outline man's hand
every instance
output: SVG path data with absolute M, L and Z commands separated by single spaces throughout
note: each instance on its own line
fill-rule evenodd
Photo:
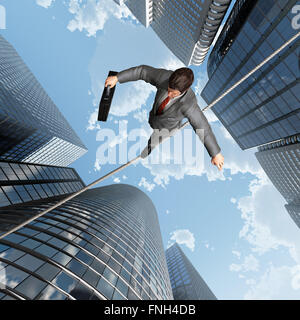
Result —
M 217 156 L 212 157 L 211 162 L 212 164 L 217 166 L 219 170 L 220 171 L 221 171 L 224 164 L 224 158 L 222 154 L 220 153 L 216 155 Z
M 105 87 L 107 87 L 109 84 L 110 88 L 112 88 L 117 84 L 118 80 L 117 76 L 110 76 L 106 79 L 105 83 Z

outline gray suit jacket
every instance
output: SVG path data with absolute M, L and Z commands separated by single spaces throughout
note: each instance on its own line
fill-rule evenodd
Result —
M 204 129 L 204 142 L 199 134 L 198 135 L 210 156 L 213 157 L 218 154 L 221 150 L 212 131 L 211 127 L 197 103 L 196 96 L 191 88 L 188 89 L 186 93 L 175 102 L 160 115 L 156 115 L 158 105 L 157 101 L 161 100 L 162 96 L 166 94 L 168 87 L 169 78 L 173 71 L 169 70 L 155 68 L 145 65 L 141 65 L 136 67 L 130 68 L 122 71 L 117 74 L 118 80 L 121 83 L 130 81 L 143 80 L 155 86 L 157 90 L 154 103 L 149 115 L 149 124 L 154 129 L 161 129 L 165 128 L 171 130 L 177 127 L 179 127 L 183 118 L 187 118 L 196 133 L 196 129 Z

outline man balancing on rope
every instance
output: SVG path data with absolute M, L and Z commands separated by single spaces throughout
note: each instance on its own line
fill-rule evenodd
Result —
M 214 134 L 205 116 L 198 105 L 196 97 L 191 87 L 194 80 L 194 76 L 193 71 L 189 68 L 181 68 L 174 71 L 155 68 L 145 65 L 139 66 L 127 69 L 120 72 L 115 76 L 109 76 L 105 82 L 105 87 L 110 86 L 111 88 L 115 86 L 117 82 L 123 83 L 131 81 L 143 80 L 155 86 L 157 91 L 152 109 L 149 116 L 149 124 L 154 130 L 148 142 L 147 146 L 141 153 L 141 158 L 146 158 L 157 145 L 165 138 L 170 135 L 172 130 L 180 127 L 183 118 L 187 118 L 192 127 L 203 143 L 211 158 L 211 163 L 221 171 L 224 163 L 224 158 L 220 151 L 221 151 Z M 196 132 L 197 129 L 204 129 L 204 137 Z M 169 129 L 161 131 L 165 133 L 162 139 L 160 129 Z

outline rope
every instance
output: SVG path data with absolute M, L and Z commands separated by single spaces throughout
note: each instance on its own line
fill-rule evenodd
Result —
M 21 224 L 8 231 L 0 236 L 0 240 L 10 234 L 18 230 L 37 219 L 42 216 L 58 207 L 82 193 L 101 182 L 107 178 L 113 175 L 129 166 L 142 157 L 140 155 L 125 164 L 103 176 L 90 184 L 84 188 L 69 196 L 60 201 L 59 202 L 31 218 L 27 220 Z M 252 70 L 227 90 L 219 97 L 210 104 L 205 107 L 202 111 L 204 112 L 211 108 L 229 93 L 254 73 L 291 43 L 300 36 L 300 32 L 299 32 L 281 46 L 281 47 L 275 51 Z M 189 124 L 189 120 L 180 126 L 177 131 L 182 129 Z M 172 136 L 168 136 L 166 140 L 170 138 Z

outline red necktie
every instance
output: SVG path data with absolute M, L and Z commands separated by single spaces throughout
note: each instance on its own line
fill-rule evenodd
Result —
M 158 112 L 157 110 L 157 115 L 160 115 L 165 107 L 168 103 L 170 99 L 169 95 L 161 104 L 159 107 Z

